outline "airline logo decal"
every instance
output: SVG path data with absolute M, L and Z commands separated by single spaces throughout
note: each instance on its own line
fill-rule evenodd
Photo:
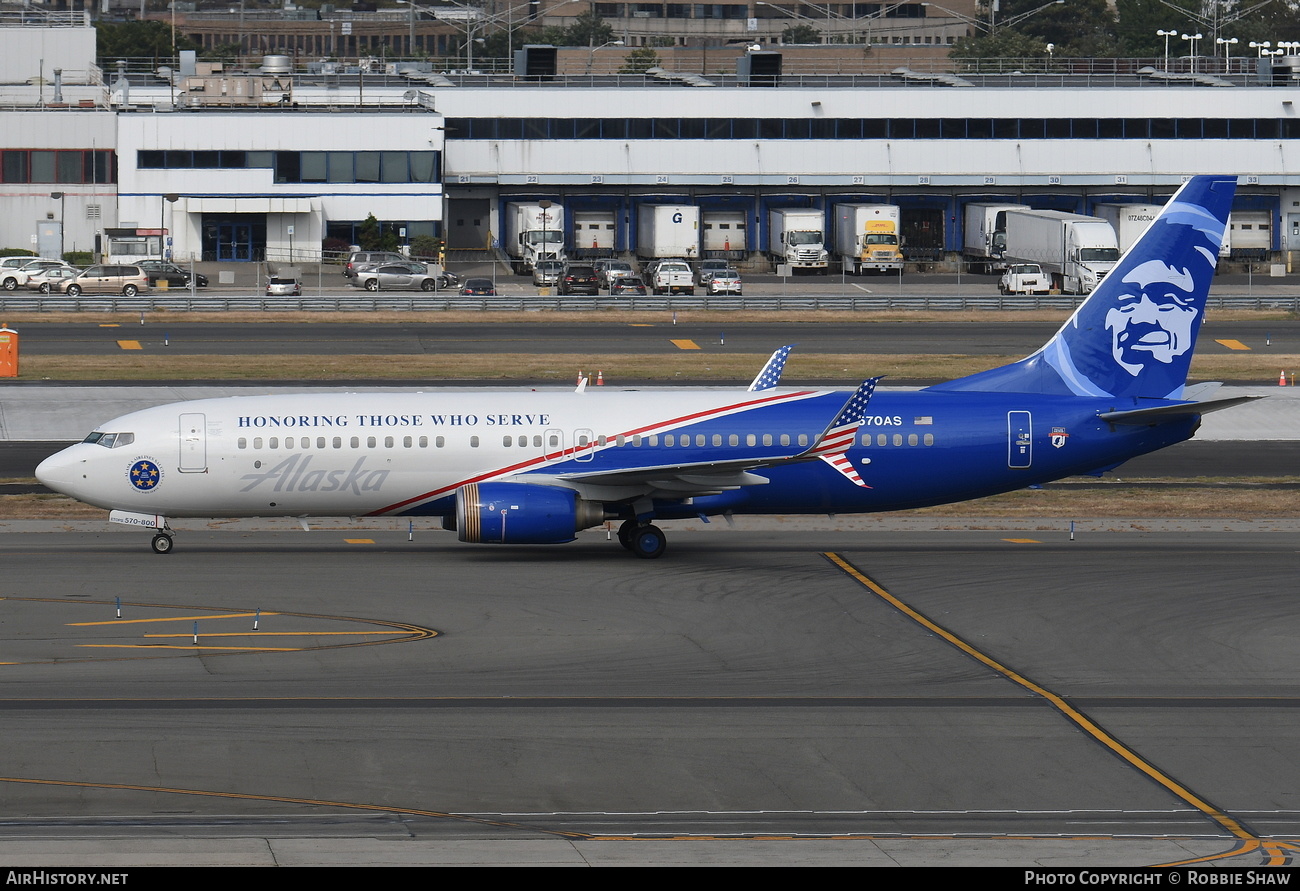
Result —
M 138 491 L 146 492 L 155 490 L 162 481 L 162 472 L 159 463 L 148 457 L 138 459 L 129 466 L 127 477 L 132 487 Z

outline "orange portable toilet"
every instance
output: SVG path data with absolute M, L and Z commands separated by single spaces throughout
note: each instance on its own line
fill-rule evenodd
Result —
M 17 332 L 5 326 L 0 327 L 0 377 L 17 377 L 19 361 L 19 340 Z

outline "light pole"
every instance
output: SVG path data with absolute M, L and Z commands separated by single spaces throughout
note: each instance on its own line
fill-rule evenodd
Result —
M 50 199 L 60 201 L 60 255 L 59 259 L 63 259 L 66 252 L 65 247 L 65 219 L 66 215 L 65 208 L 65 192 L 51 192 Z
M 1189 41 L 1191 45 L 1191 72 L 1194 76 L 1196 72 L 1197 44 L 1203 38 L 1202 34 L 1198 33 L 1191 35 L 1185 33 L 1180 35 L 1182 40 Z
M 1271 46 L 1271 42 L 1267 41 L 1261 42 L 1250 41 L 1248 47 L 1257 50 L 1257 55 L 1261 58 L 1266 55 L 1269 54 L 1268 51 Z
M 621 39 L 617 39 L 612 41 L 608 41 L 599 46 L 589 45 L 589 54 L 585 73 L 590 76 L 593 65 L 594 53 L 598 50 L 610 46 L 623 46 L 625 42 Z M 591 42 L 594 43 L 594 37 Z
M 1215 42 L 1217 46 L 1223 46 L 1224 50 L 1225 66 L 1225 72 L 1231 74 L 1230 55 L 1230 47 L 1240 42 L 1237 37 L 1229 38 L 1220 38 L 1216 37 Z
M 1169 41 L 1170 37 L 1178 35 L 1178 30 L 1168 30 L 1158 29 L 1156 35 L 1164 38 L 1164 70 L 1167 75 L 1169 72 Z

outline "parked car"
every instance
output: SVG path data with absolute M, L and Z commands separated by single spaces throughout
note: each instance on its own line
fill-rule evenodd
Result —
M 647 289 L 645 283 L 638 275 L 616 277 L 612 282 L 610 288 L 610 296 L 615 296 L 629 294 L 643 296 L 647 294 Z
M 444 286 L 442 278 L 424 264 L 411 262 L 387 263 L 365 269 L 357 273 L 349 282 L 353 286 L 370 291 L 387 290 L 414 290 L 431 291 Z
M 0 286 L 10 291 L 25 285 L 30 276 L 51 268 L 69 266 L 62 261 L 43 259 L 29 259 L 28 262 L 16 268 L 8 268 L 0 272 Z
M 496 296 L 497 292 L 493 283 L 490 279 L 480 278 L 470 278 L 465 280 L 460 289 L 460 294 L 464 296 Z
M 1050 277 L 1044 271 L 1040 265 L 1035 263 L 1011 264 L 999 280 L 999 292 L 1005 295 L 1016 294 L 1047 294 L 1050 289 Z
M 726 268 L 720 271 L 715 271 L 710 274 L 705 285 L 708 294 L 734 294 L 738 296 L 742 295 L 742 280 L 737 270 L 733 268 Z
M 40 261 L 65 265 L 64 261 L 47 258 L 37 257 L 30 255 L 19 255 L 0 259 L 0 276 L 7 272 L 21 268 L 29 263 Z
M 577 293 L 588 294 L 594 296 L 599 293 L 599 279 L 595 268 L 590 265 L 571 264 L 565 267 L 558 284 L 560 295 L 569 295 Z
M 635 271 L 629 263 L 623 261 L 611 260 L 598 269 L 600 287 L 611 290 L 612 285 L 617 279 L 635 275 Z
M 59 293 L 65 283 L 79 274 L 81 270 L 68 266 L 57 266 L 46 268 L 29 276 L 25 284 L 26 288 L 44 293 Z
M 266 290 L 266 296 L 301 296 L 301 283 L 296 278 L 280 276 L 268 276 Z
M 363 269 L 389 263 L 397 263 L 406 262 L 408 258 L 395 252 L 377 251 L 357 251 L 350 254 L 344 267 L 343 274 L 349 279 L 353 278 Z
M 707 259 L 700 262 L 697 273 L 697 279 L 699 286 L 707 288 L 710 279 L 714 274 L 728 270 L 728 261 L 716 259 Z
M 543 260 L 537 262 L 534 266 L 532 278 L 534 285 L 541 286 L 557 284 L 563 271 L 564 263 L 557 260 Z
M 127 297 L 133 297 L 141 292 L 149 290 L 148 277 L 144 270 L 137 265 L 97 264 L 91 266 L 61 284 L 61 292 L 73 298 L 82 294 L 120 294 Z
M 124 297 L 132 297 L 149 289 L 149 277 L 139 267 L 105 263 L 100 263 L 86 268 L 60 284 L 60 290 L 69 297 L 76 297 L 80 294 L 120 294 Z
M 686 293 L 695 296 L 695 281 L 694 274 L 687 263 L 681 260 L 664 260 L 657 265 L 650 281 L 652 289 L 656 295 Z
M 138 264 L 149 275 L 149 283 L 151 287 L 156 287 L 159 281 L 165 281 L 168 287 L 188 287 L 190 283 L 190 275 L 189 271 L 167 260 L 140 260 Z M 196 287 L 207 287 L 209 283 L 207 276 L 196 272 L 194 276 Z

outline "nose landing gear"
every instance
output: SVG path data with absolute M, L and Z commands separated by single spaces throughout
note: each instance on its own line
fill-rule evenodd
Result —
M 165 554 L 170 553 L 173 547 L 173 540 L 171 535 L 165 532 L 160 532 L 152 538 L 151 545 L 154 552 L 158 554 Z

